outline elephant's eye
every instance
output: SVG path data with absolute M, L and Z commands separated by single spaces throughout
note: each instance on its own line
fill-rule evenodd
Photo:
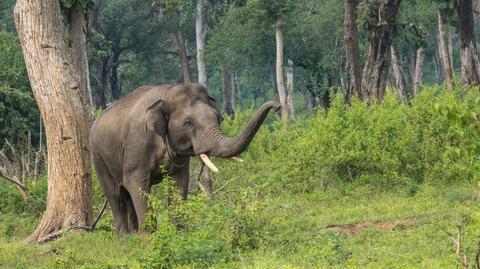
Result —
M 191 119 L 186 119 L 184 122 L 183 126 L 189 128 L 193 127 L 193 123 Z

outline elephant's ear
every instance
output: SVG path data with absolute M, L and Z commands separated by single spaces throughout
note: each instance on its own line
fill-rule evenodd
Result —
M 167 123 L 165 111 L 165 103 L 163 100 L 159 100 L 146 109 L 145 116 L 145 125 L 146 131 L 151 131 L 156 133 L 164 138 L 165 138 L 166 134 L 167 127 Z
M 219 123 L 223 121 L 223 117 L 221 111 L 218 109 L 215 98 L 214 98 L 210 96 L 209 97 L 209 105 L 215 109 L 217 113 L 218 117 L 218 119 Z

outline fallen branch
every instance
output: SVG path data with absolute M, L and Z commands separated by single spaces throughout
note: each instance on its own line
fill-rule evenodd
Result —
M 237 177 L 230 180 L 222 186 L 213 192 L 214 196 L 216 194 L 226 187 L 233 182 L 243 177 L 246 173 L 244 173 L 242 174 Z
M 18 181 L 11 178 L 5 175 L 0 171 L 0 178 L 3 178 L 8 181 L 14 184 L 22 189 L 22 190 L 27 191 L 28 191 L 28 188 L 24 185 Z

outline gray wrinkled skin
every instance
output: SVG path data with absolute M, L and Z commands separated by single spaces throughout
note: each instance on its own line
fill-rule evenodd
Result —
M 235 156 L 245 150 L 266 117 L 270 109 L 280 109 L 279 104 L 271 101 L 264 104 L 252 117 L 242 133 L 232 138 L 225 136 L 218 126 L 222 118 L 214 99 L 208 96 L 207 90 L 199 84 L 183 85 L 168 86 L 144 86 L 138 88 L 128 95 L 115 103 L 92 125 L 90 138 L 93 161 L 101 186 L 112 209 L 118 233 L 136 232 L 143 223 L 147 209 L 147 201 L 142 193 L 150 191 L 152 185 L 160 182 L 163 177 L 159 166 L 165 167 L 169 175 L 174 179 L 184 198 L 187 196 L 189 181 L 189 157 L 204 153 L 210 156 L 227 158 Z

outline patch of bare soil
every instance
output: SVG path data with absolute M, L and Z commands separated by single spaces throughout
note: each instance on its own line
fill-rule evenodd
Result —
M 420 217 L 417 216 L 413 216 L 400 219 L 390 221 L 375 223 L 370 223 L 348 224 L 334 225 L 327 228 L 328 231 L 335 232 L 341 232 L 349 234 L 356 236 L 360 234 L 363 230 L 367 228 L 374 227 L 383 230 L 394 230 L 396 227 L 409 224 L 415 221 Z

